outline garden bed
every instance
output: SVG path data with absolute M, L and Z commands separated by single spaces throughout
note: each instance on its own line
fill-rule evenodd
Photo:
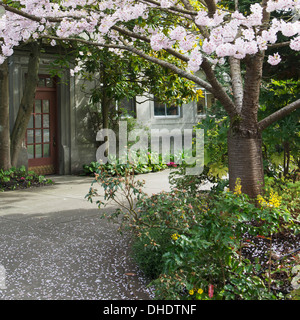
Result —
M 45 176 L 35 174 L 33 171 L 26 171 L 26 168 L 23 166 L 19 168 L 12 167 L 12 168 L 8 170 L 0 170 L 0 191 L 6 191 L 22 189 L 26 189 L 32 187 L 39 187 L 51 184 L 54 182 L 50 179 L 45 178 Z
M 245 241 L 243 245 L 242 253 L 243 257 L 250 260 L 254 264 L 258 260 L 261 266 L 261 269 L 259 275 L 270 273 L 270 277 L 275 284 L 270 286 L 271 290 L 287 294 L 291 293 L 294 289 L 291 283 L 291 278 L 290 269 L 296 265 L 300 265 L 300 235 L 295 235 L 291 232 L 285 231 L 275 234 L 271 239 L 270 237 L 258 236 L 254 237 L 249 235 L 244 236 Z

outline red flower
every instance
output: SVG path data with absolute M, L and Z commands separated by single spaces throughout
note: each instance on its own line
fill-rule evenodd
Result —
M 212 298 L 214 293 L 214 286 L 211 284 L 209 284 L 208 291 L 209 298 Z
M 171 162 L 167 163 L 167 166 L 170 166 L 177 167 L 177 163 L 176 165 L 174 162 Z

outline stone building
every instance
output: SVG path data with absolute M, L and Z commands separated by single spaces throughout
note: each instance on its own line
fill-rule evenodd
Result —
M 49 68 L 55 57 L 51 54 L 43 53 L 41 57 L 38 86 L 36 92 L 34 108 L 27 130 L 26 135 L 18 161 L 18 166 L 24 165 L 29 169 L 41 174 L 59 174 L 63 175 L 79 173 L 83 165 L 96 160 L 96 134 L 88 124 L 86 110 L 88 103 L 87 95 L 81 88 L 82 80 L 70 75 L 69 70 L 65 70 L 62 77 L 58 79 L 51 78 L 49 74 Z M 211 94 L 204 92 L 204 97 L 197 103 L 192 103 L 185 105 L 168 108 L 163 104 L 158 104 L 155 100 L 142 103 L 143 97 L 138 97 L 131 101 L 125 102 L 124 106 L 132 116 L 136 118 L 138 123 L 151 129 L 178 129 L 192 128 L 205 113 L 206 108 L 212 104 L 213 99 Z M 10 129 L 14 125 L 25 84 L 28 60 L 26 52 L 16 49 L 14 55 L 9 58 L 10 93 Z

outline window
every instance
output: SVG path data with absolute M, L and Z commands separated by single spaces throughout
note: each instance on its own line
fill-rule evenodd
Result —
M 175 105 L 169 106 L 168 106 L 165 104 L 159 103 L 159 102 L 155 100 L 154 103 L 154 116 L 163 117 L 179 117 L 180 115 L 180 110 L 178 106 L 173 106 Z
M 39 75 L 38 87 L 54 88 L 55 87 L 55 83 L 54 79 L 48 76 Z
M 214 97 L 212 94 L 202 89 L 201 89 L 203 92 L 203 97 L 200 97 L 197 102 L 197 115 L 202 116 L 200 115 L 205 115 L 205 114 L 209 108 L 210 109 L 215 102 Z
M 118 110 L 120 110 L 122 111 L 122 115 L 125 116 L 136 117 L 136 102 L 135 98 L 130 99 L 126 99 L 126 98 L 118 102 Z

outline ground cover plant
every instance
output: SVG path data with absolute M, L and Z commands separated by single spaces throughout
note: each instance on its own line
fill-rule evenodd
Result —
M 32 171 L 27 171 L 24 165 L 19 168 L 13 167 L 8 170 L 4 170 L 0 169 L 0 191 L 6 191 L 11 190 L 22 189 L 32 187 L 48 185 L 54 182 L 50 179 L 45 178 L 45 176 L 36 174 Z
M 135 162 L 129 162 L 124 164 L 118 159 L 111 159 L 105 164 L 95 161 L 88 164 L 83 165 L 83 170 L 82 175 L 90 175 L 92 176 L 99 171 L 105 170 L 108 174 L 113 175 L 125 175 L 126 170 L 130 167 L 134 174 L 138 174 L 161 171 L 170 167 L 178 166 L 172 161 L 167 162 L 163 159 L 161 154 L 156 154 L 152 152 L 147 151 L 146 159 L 141 160 L 142 158 L 137 154 Z M 169 159 L 173 160 L 174 156 L 172 154 Z

